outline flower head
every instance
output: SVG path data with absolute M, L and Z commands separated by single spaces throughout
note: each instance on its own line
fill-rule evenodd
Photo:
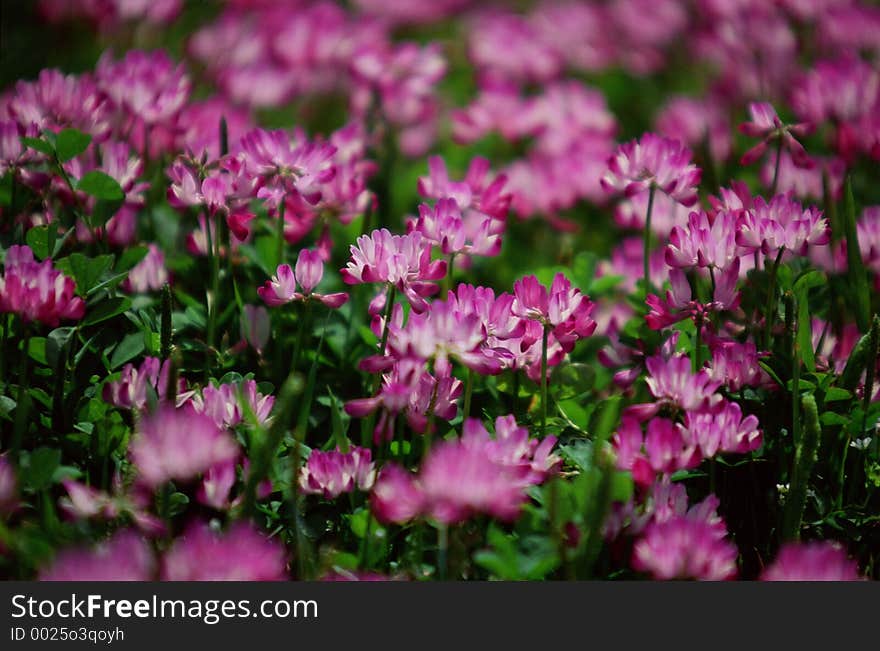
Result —
M 314 288 L 319 284 L 323 276 L 323 261 L 318 250 L 301 249 L 294 270 L 287 264 L 279 265 L 276 271 L 276 275 L 262 287 L 258 288 L 258 293 L 269 306 L 279 306 L 290 302 L 316 300 L 330 308 L 338 308 L 348 301 L 348 293 L 321 294 L 313 292 Z M 296 291 L 297 285 L 301 288 L 302 292 Z
M 75 284 L 73 280 L 54 268 L 52 261 L 48 259 L 41 262 L 36 262 L 32 251 L 28 246 L 13 245 L 6 251 L 5 272 L 0 278 L 0 313 L 12 313 L 18 315 L 25 323 L 38 322 L 50 327 L 57 327 L 61 320 L 80 320 L 85 312 L 85 302 L 75 294 Z
M 143 538 L 131 530 L 122 530 L 109 539 L 92 548 L 85 548 L 62 550 L 49 566 L 40 571 L 39 579 L 44 581 L 152 581 L 156 566 L 156 562 L 151 548 Z
M 300 488 L 304 493 L 321 495 L 327 499 L 333 499 L 344 493 L 348 493 L 356 490 L 369 491 L 373 485 L 376 473 L 370 449 L 354 446 L 347 452 L 342 452 L 338 449 L 326 452 L 313 450 L 301 472 L 299 479 Z
M 838 543 L 821 541 L 805 543 L 791 543 L 782 547 L 773 563 L 764 570 L 761 579 L 765 581 L 855 581 L 860 580 L 857 563 L 848 559 L 845 551 Z

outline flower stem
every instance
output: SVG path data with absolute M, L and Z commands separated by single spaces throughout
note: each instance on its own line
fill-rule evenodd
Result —
M 447 580 L 448 570 L 448 525 L 444 523 L 438 524 L 438 576 L 439 580 L 443 581 Z
M 770 275 L 765 313 L 765 321 L 764 340 L 765 348 L 769 348 L 770 344 L 773 324 L 775 320 L 776 304 L 775 300 L 776 296 L 777 272 L 785 247 L 781 246 L 770 269 Z
M 547 367 L 548 345 L 550 326 L 545 323 L 543 331 L 541 361 L 541 435 L 545 435 L 547 412 Z
M 649 190 L 648 204 L 647 208 L 644 235 L 644 243 L 643 275 L 646 295 L 651 290 L 650 275 L 650 252 L 652 235 L 651 230 L 651 222 L 656 186 L 652 184 Z
M 394 303 L 396 298 L 396 287 L 392 284 L 389 288 L 385 307 L 383 329 L 380 345 L 379 354 L 384 356 L 386 348 L 389 332 L 389 327 L 392 315 Z
M 771 198 L 776 195 L 780 165 L 783 140 L 781 136 L 777 140 L 775 155 L 774 172 L 770 194 Z
M 17 460 L 25 432 L 27 428 L 30 403 L 30 398 L 27 392 L 29 383 L 30 363 L 29 349 L 30 337 L 30 327 L 23 321 L 23 356 L 21 360 L 21 367 L 13 432 L 13 439 L 11 448 L 13 461 Z
M 276 235 L 277 236 L 276 249 L 276 266 L 282 264 L 284 257 L 284 247 L 285 243 L 284 232 L 285 221 L 286 197 L 282 197 L 278 210 L 278 219 Z
M 219 280 L 219 251 L 216 250 L 214 232 L 216 228 L 214 219 L 206 211 L 205 215 L 206 221 L 206 232 L 211 278 L 210 290 L 207 296 L 207 335 L 206 340 L 209 358 L 215 343 L 215 338 Z
M 803 432 L 802 439 L 796 447 L 795 458 L 791 474 L 789 491 L 785 501 L 781 533 L 783 541 L 797 541 L 800 537 L 800 528 L 805 507 L 808 482 L 815 462 L 821 436 L 821 429 L 816 402 L 812 394 L 807 394 L 802 398 L 803 416 Z
M 472 369 L 468 368 L 465 389 L 463 409 L 463 418 L 467 419 L 470 415 L 473 384 L 473 373 Z
M 455 252 L 449 254 L 448 258 L 447 269 L 447 273 L 444 279 L 444 293 L 448 293 L 453 287 L 454 265 L 456 254 Z

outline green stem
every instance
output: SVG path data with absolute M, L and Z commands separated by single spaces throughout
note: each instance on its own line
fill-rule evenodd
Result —
M 11 449 L 13 462 L 16 462 L 27 427 L 30 404 L 30 398 L 27 392 L 29 383 L 30 365 L 29 345 L 31 333 L 29 325 L 23 322 L 23 342 L 21 368 L 13 432 L 13 439 Z
M 309 326 L 311 321 L 311 301 L 306 301 L 299 318 L 291 358 L 291 363 L 290 372 L 294 372 L 298 366 L 304 341 L 308 336 L 307 326 Z
M 383 329 L 379 351 L 379 355 L 384 355 L 386 350 L 387 342 L 389 334 L 389 327 L 392 316 L 394 303 L 396 298 L 396 288 L 394 285 L 390 285 L 388 291 L 385 308 Z
M 211 217 L 206 209 L 205 215 L 206 233 L 207 245 L 211 275 L 210 289 L 206 296 L 207 304 L 207 335 L 206 340 L 209 358 L 214 347 L 216 323 L 216 311 L 218 298 L 217 293 L 219 270 L 219 258 L 214 246 L 214 220 L 212 216 Z
M 473 384 L 473 370 L 468 367 L 465 388 L 463 411 L 463 418 L 469 418 L 470 414 Z
M 541 393 L 541 435 L 544 436 L 546 428 L 547 408 L 547 362 L 548 344 L 550 329 L 549 324 L 545 324 L 543 331 L 541 361 L 541 383 L 540 387 Z
M 656 186 L 652 184 L 649 190 L 648 204 L 647 208 L 644 235 L 644 242 L 643 251 L 644 255 L 643 266 L 643 275 L 646 295 L 651 291 L 650 272 L 650 255 L 652 235 L 651 230 L 651 222 Z
M 800 529 L 806 502 L 806 498 L 808 483 L 816 458 L 821 436 L 821 430 L 815 398 L 811 393 L 803 397 L 802 401 L 804 426 L 802 439 L 796 447 L 795 460 L 792 468 L 789 492 L 786 498 L 783 516 L 781 535 L 783 541 L 797 541 L 800 537 Z
M 452 290 L 453 286 L 454 265 L 456 254 L 455 252 L 449 254 L 448 258 L 447 269 L 447 273 L 444 279 L 443 289 L 445 294 Z
M 777 189 L 778 179 L 780 167 L 781 155 L 783 140 L 781 136 L 777 140 L 775 155 L 774 173 L 771 188 L 770 197 L 775 197 Z
M 282 197 L 279 205 L 276 230 L 277 243 L 276 241 L 276 266 L 283 264 L 285 241 L 284 233 L 286 202 L 286 197 Z
M 448 524 L 442 523 L 437 526 L 438 532 L 438 576 L 439 580 L 443 581 L 447 580 L 448 572 Z
M 765 349 L 769 349 L 771 342 L 772 327 L 775 321 L 776 303 L 776 295 L 777 275 L 778 269 L 785 247 L 781 246 L 770 269 L 770 275 L 765 313 L 765 319 L 764 342 Z

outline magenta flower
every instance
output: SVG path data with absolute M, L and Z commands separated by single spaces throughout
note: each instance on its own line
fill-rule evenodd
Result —
M 719 533 L 718 527 L 704 520 L 687 516 L 677 516 L 663 522 L 653 523 L 648 527 L 645 534 L 634 546 L 632 564 L 635 569 L 651 573 L 654 578 L 660 580 L 693 579 L 709 581 L 727 580 L 734 578 L 737 572 L 736 559 L 738 554 L 736 547 L 725 539 L 726 530 Z
M 151 548 L 141 536 L 130 530 L 122 530 L 109 539 L 90 549 L 83 548 L 62 550 L 50 565 L 39 572 L 39 581 L 153 581 L 156 568 L 156 562 Z
M 391 463 L 384 466 L 378 476 L 370 497 L 370 505 L 372 513 L 379 521 L 387 523 L 405 523 L 419 516 L 423 511 L 425 499 L 413 475 L 396 464 Z
M 238 445 L 229 433 L 219 428 L 209 416 L 199 413 L 190 405 L 177 409 L 169 405 L 163 405 L 154 413 L 145 415 L 139 422 L 130 446 L 131 459 L 137 469 L 139 480 L 149 487 L 154 488 L 169 480 L 186 481 L 193 479 L 214 465 L 223 461 L 236 458 L 239 452 Z
M 386 228 L 358 237 L 356 245 L 350 245 L 351 257 L 346 267 L 340 272 L 346 284 L 372 283 L 386 283 L 394 286 L 403 293 L 415 311 L 424 311 L 429 306 L 424 299 L 437 291 L 437 285 L 429 281 L 442 279 L 446 273 L 446 260 L 431 261 L 432 244 L 420 233 L 414 231 L 404 236 L 392 235 Z
M 51 259 L 36 263 L 32 250 L 27 246 L 12 245 L 6 252 L 4 276 L 0 276 L 0 313 L 10 313 L 18 315 L 24 323 L 39 322 L 50 327 L 57 327 L 61 320 L 79 320 L 84 316 L 85 304 L 81 298 L 75 295 L 75 284 L 73 280 L 54 268 Z
M 739 259 L 735 258 L 733 263 L 722 273 L 714 277 L 715 285 L 712 300 L 706 304 L 693 299 L 690 284 L 684 272 L 676 268 L 670 270 L 669 275 L 671 290 L 667 291 L 665 302 L 655 295 L 649 294 L 645 301 L 651 310 L 645 319 L 651 329 L 658 330 L 688 318 L 692 319 L 698 328 L 707 322 L 709 313 L 735 309 L 739 306 L 740 295 L 736 288 L 739 277 L 740 265 Z
M 0 517 L 11 514 L 18 507 L 18 489 L 16 475 L 13 466 L 5 455 L 0 455 Z
M 770 103 L 756 103 L 752 102 L 748 107 L 750 121 L 743 123 L 739 126 L 740 131 L 749 137 L 762 138 L 761 142 L 746 152 L 740 160 L 740 164 L 749 165 L 758 160 L 764 153 L 771 142 L 778 139 L 782 140 L 782 146 L 791 156 L 792 160 L 797 167 L 808 168 L 812 166 L 812 162 L 804 148 L 794 137 L 807 135 L 810 130 L 808 123 L 789 125 L 784 124 Z
M 790 543 L 782 547 L 773 563 L 765 569 L 761 576 L 762 581 L 861 581 L 857 563 L 848 559 L 844 548 L 835 542 L 817 541 L 805 543 Z
M 149 243 L 148 248 L 148 253 L 141 261 L 130 270 L 128 276 L 123 282 L 122 286 L 127 291 L 135 293 L 146 293 L 150 291 L 161 289 L 170 278 L 165 267 L 165 260 L 163 252 L 153 243 Z
M 643 435 L 641 423 L 636 415 L 636 410 L 630 407 L 624 413 L 617 431 L 613 438 L 618 468 L 631 471 L 635 482 L 643 486 L 648 486 L 654 483 L 657 474 L 668 475 L 679 470 L 695 468 L 702 459 L 698 446 L 672 421 L 666 418 L 654 417 L 648 422 L 647 431 Z
M 581 293 L 579 289 L 572 287 L 570 280 L 561 272 L 556 274 L 549 290 L 539 283 L 535 276 L 527 276 L 514 283 L 515 300 L 511 307 L 512 313 L 524 319 L 535 321 L 550 329 L 553 335 L 566 352 L 570 352 L 577 340 L 591 335 L 596 328 L 596 324 L 590 316 L 594 307 L 589 298 Z
M 142 410 L 146 407 L 148 398 L 148 386 L 154 391 L 159 400 L 163 400 L 168 392 L 168 378 L 170 370 L 170 362 L 147 356 L 138 368 L 129 363 L 124 366 L 121 372 L 120 379 L 106 383 L 103 388 L 102 396 L 105 402 L 120 408 Z M 186 381 L 179 377 L 177 390 L 178 406 L 190 396 L 185 394 L 186 388 Z
M 734 340 L 725 340 L 711 337 L 708 341 L 712 355 L 709 364 L 710 374 L 713 380 L 721 381 L 731 392 L 736 392 L 745 387 L 757 387 L 769 378 L 758 363 L 762 355 L 758 353 L 756 346 L 751 342 L 740 343 Z
M 118 473 L 114 478 L 112 495 L 103 491 L 70 479 L 62 481 L 68 497 L 59 499 L 59 507 L 68 516 L 74 519 L 99 519 L 111 521 L 123 514 L 129 515 L 139 529 L 147 535 L 163 535 L 166 531 L 165 523 L 149 511 L 152 500 L 150 495 L 139 486 L 133 486 L 127 493 L 123 487 L 121 477 Z
M 701 171 L 691 163 L 691 151 L 676 140 L 659 136 L 652 133 L 645 133 L 640 140 L 634 140 L 620 146 L 617 151 L 608 161 L 608 172 L 601 179 L 602 186 L 608 191 L 615 190 L 622 191 L 629 197 L 654 187 L 658 188 L 675 200 L 687 206 L 693 205 L 697 200 L 697 187 L 700 181 Z
M 374 484 L 376 472 L 370 449 L 354 446 L 347 452 L 342 452 L 338 449 L 325 452 L 313 449 L 306 464 L 302 468 L 299 478 L 299 487 L 304 493 L 321 495 L 326 499 L 334 499 L 343 493 L 349 493 L 355 490 L 369 491 Z
M 465 223 L 482 223 L 487 217 L 500 223 L 506 219 L 511 200 L 511 194 L 503 191 L 508 178 L 503 173 L 493 177 L 489 172 L 489 160 L 477 156 L 471 161 L 463 181 L 451 181 L 445 162 L 440 156 L 432 156 L 428 158 L 429 176 L 418 178 L 418 192 L 423 197 L 433 199 L 454 199 L 458 207 L 463 212 Z
M 707 142 L 711 157 L 716 161 L 725 161 L 729 158 L 732 147 L 728 118 L 722 104 L 713 98 L 703 99 L 681 96 L 676 96 L 660 111 L 656 119 L 657 129 L 662 135 L 676 139 L 692 148 L 700 148 Z
M 323 261 L 319 252 L 315 250 L 301 249 L 296 264 L 293 270 L 286 264 L 279 265 L 273 278 L 257 290 L 261 298 L 270 306 L 275 307 L 291 302 L 315 300 L 330 308 L 337 308 L 344 304 L 349 298 L 348 293 L 319 294 L 312 291 L 319 284 L 323 276 Z M 296 291 L 297 285 L 301 288 L 302 292 Z
M 528 429 L 517 425 L 514 415 L 500 416 L 495 420 L 495 437 L 491 437 L 481 421 L 475 418 L 467 418 L 463 425 L 462 441 L 475 446 L 484 445 L 490 458 L 500 465 L 513 471 L 520 476 L 523 483 L 529 485 L 541 483 L 561 466 L 562 458 L 550 452 L 558 440 L 553 436 L 548 436 L 540 441 L 536 438 L 531 438 Z
M 762 433 L 758 426 L 758 418 L 752 414 L 743 418 L 741 408 L 737 403 L 724 401 L 721 406 L 713 411 L 686 412 L 684 423 L 685 437 L 698 446 L 704 458 L 710 458 L 720 451 L 724 452 L 744 454 L 759 448 L 762 443 Z
M 259 534 L 246 523 L 234 523 L 226 532 L 213 531 L 207 524 L 195 524 L 189 527 L 183 535 L 177 539 L 162 559 L 161 578 L 166 581 L 277 581 L 286 579 L 286 554 L 282 545 Z

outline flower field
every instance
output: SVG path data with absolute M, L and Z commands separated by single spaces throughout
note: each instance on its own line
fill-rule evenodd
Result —
M 450 0 L 227 0 L 40 0 L 3 6 L 0 107 L 0 578 L 32 580 L 860 580 L 880 578 L 880 7 L 865 0 L 540 0 L 533 2 Z

